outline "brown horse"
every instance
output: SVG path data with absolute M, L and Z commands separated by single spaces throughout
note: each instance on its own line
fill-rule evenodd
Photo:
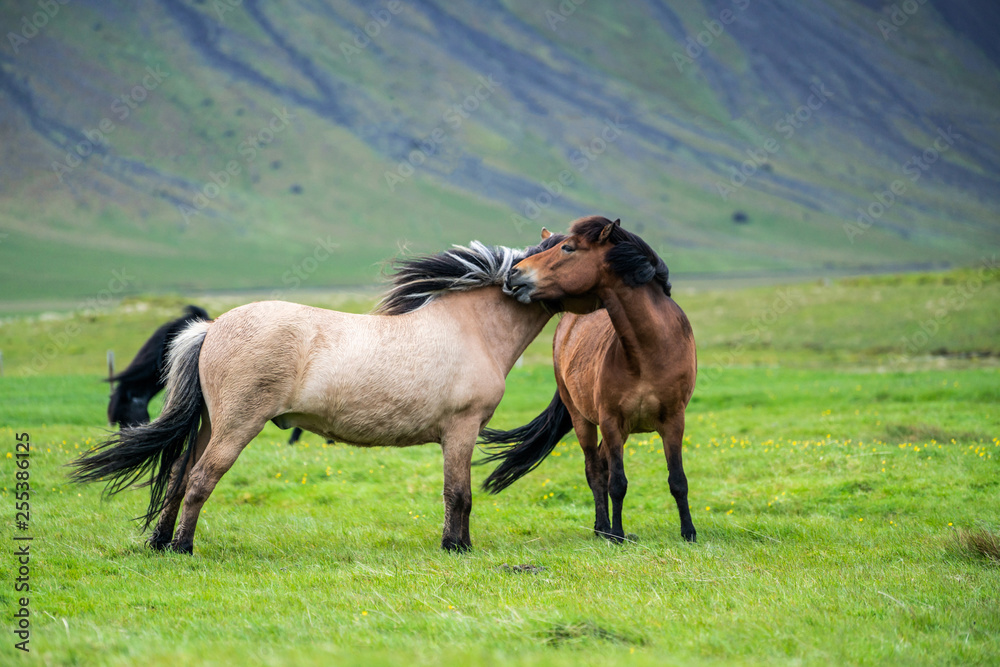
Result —
M 623 541 L 622 506 L 628 485 L 623 462 L 624 443 L 630 434 L 656 431 L 661 436 L 669 471 L 669 487 L 679 510 L 682 537 L 689 541 L 697 540 L 687 501 L 687 482 L 681 461 L 685 411 L 695 385 L 697 363 L 693 333 L 687 317 L 671 297 L 667 266 L 643 240 L 603 217 L 589 217 L 573 222 L 569 236 L 542 234 L 552 248 L 521 260 L 512 270 L 504 288 L 524 304 L 556 300 L 569 311 L 559 323 L 554 340 L 554 367 L 558 390 L 548 408 L 531 423 L 508 432 L 485 430 L 484 443 L 517 443 L 490 456 L 485 461 L 502 461 L 485 482 L 483 487 L 496 494 L 539 464 L 572 427 L 575 431 L 585 456 L 586 475 L 595 500 L 595 533 L 616 542 Z M 608 494 L 613 502 L 613 518 L 609 523 Z M 598 444 L 598 426 L 604 439 Z
M 212 322 L 196 321 L 176 336 L 169 353 L 168 397 L 161 415 L 150 424 L 122 430 L 75 462 L 75 482 L 107 481 L 107 493 L 115 493 L 147 476 L 152 491 L 143 529 L 160 515 L 148 543 L 154 548 L 190 553 L 200 510 L 219 481 L 246 446 L 270 420 L 282 428 L 300 427 L 336 441 L 359 445 L 403 447 L 438 441 L 444 456 L 444 525 L 441 546 L 451 551 L 470 548 L 471 460 L 478 434 L 491 417 L 504 392 L 507 372 L 550 317 L 554 306 L 541 302 L 524 304 L 502 293 L 501 285 L 512 265 L 527 254 L 548 247 L 546 243 L 524 252 L 472 242 L 471 246 L 402 262 L 392 288 L 373 315 L 354 315 L 278 301 L 253 303 L 231 310 Z M 174 536 L 175 523 L 183 500 L 183 510 Z

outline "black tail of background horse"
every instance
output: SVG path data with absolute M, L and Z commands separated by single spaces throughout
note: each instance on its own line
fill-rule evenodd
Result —
M 69 464 L 77 469 L 70 475 L 73 481 L 79 483 L 106 481 L 105 495 L 112 495 L 140 481 L 148 475 L 149 479 L 143 485 L 151 486 L 151 498 L 146 514 L 138 518 L 144 521 L 143 531 L 161 511 L 166 499 L 175 495 L 184 479 L 183 470 L 194 449 L 205 404 L 199 379 L 199 356 L 207 329 L 207 324 L 183 336 L 171 350 L 167 399 L 160 417 L 147 424 L 123 428 L 91 451 Z M 173 465 L 183 456 L 180 471 L 169 491 L 168 486 Z
M 108 380 L 117 384 L 114 388 L 108 406 L 108 419 L 110 424 L 116 424 L 120 427 L 132 427 L 149 422 L 148 403 L 165 385 L 166 350 L 173 338 L 193 320 L 210 320 L 208 313 L 202 308 L 192 305 L 187 305 L 184 316 L 159 327 L 140 349 L 128 367 Z
M 555 447 L 564 435 L 572 429 L 572 422 L 568 411 L 557 390 L 547 409 L 529 423 L 509 431 L 486 429 L 481 433 L 481 442 L 487 444 L 515 444 L 509 448 L 489 448 L 495 452 L 476 463 L 480 464 L 496 461 L 501 462 L 483 483 L 483 488 L 492 493 L 498 493 L 539 465 Z

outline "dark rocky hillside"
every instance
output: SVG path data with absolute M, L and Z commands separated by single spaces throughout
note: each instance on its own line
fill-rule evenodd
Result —
M 106 287 L 115 266 L 132 271 L 124 291 L 312 287 L 371 283 L 383 260 L 403 250 L 428 251 L 473 239 L 521 246 L 533 242 L 541 225 L 562 229 L 575 216 L 594 212 L 621 218 L 657 246 L 675 273 L 762 276 L 974 265 L 1000 247 L 1000 10 L 990 2 L 831 0 L 703 0 L 699 2 L 377 2 L 232 0 L 116 2 L 74 0 L 68 3 L 6 2 L 0 12 L 5 37 L 0 53 L 0 301 L 91 295 Z

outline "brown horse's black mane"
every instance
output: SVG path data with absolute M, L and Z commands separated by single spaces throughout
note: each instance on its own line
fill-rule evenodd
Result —
M 627 286 L 637 287 L 652 281 L 659 285 L 667 296 L 671 296 L 671 287 L 668 267 L 650 246 L 638 236 L 625 230 L 619 225 L 615 225 L 607 241 L 615 246 L 607 254 L 606 259 L 612 271 L 623 279 Z M 601 232 L 613 222 L 601 216 L 594 216 L 577 220 L 570 229 L 570 234 L 582 237 L 589 243 L 598 243 Z
M 526 257 L 551 247 L 555 242 L 555 235 L 538 245 L 521 251 L 503 246 L 487 246 L 477 241 L 472 241 L 468 247 L 456 246 L 449 250 L 432 255 L 394 261 L 394 271 L 390 277 L 393 286 L 375 308 L 375 314 L 398 315 L 414 311 L 425 305 L 438 296 L 449 291 L 465 291 L 493 285 L 501 285 L 513 265 Z

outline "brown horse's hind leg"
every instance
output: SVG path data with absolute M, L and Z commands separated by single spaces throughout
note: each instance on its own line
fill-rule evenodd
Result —
M 203 454 L 190 470 L 178 528 L 170 547 L 174 551 L 193 554 L 193 539 L 201 509 L 223 475 L 228 471 L 244 448 L 263 428 L 265 422 L 248 424 L 224 430 L 217 427 L 212 434 Z
M 469 525 L 472 503 L 471 478 L 471 461 L 480 424 L 477 420 L 463 427 L 453 429 L 443 437 L 441 443 L 444 460 L 444 525 L 441 545 L 443 549 L 451 551 L 465 551 L 471 548 Z
M 696 542 L 696 530 L 692 522 L 688 500 L 688 488 L 686 476 L 683 469 L 682 456 L 684 425 L 684 417 L 683 413 L 662 425 L 659 430 L 663 443 L 665 456 L 667 461 L 669 474 L 668 480 L 670 490 L 676 502 L 679 513 L 682 537 L 689 542 Z
M 580 418 L 579 422 L 574 421 L 574 428 L 585 457 L 585 471 L 587 480 L 593 495 L 595 507 L 595 514 L 594 531 L 596 536 L 605 537 L 610 536 L 611 526 L 609 518 L 608 497 L 608 471 L 607 462 L 598 443 L 597 426 Z
M 623 504 L 628 484 L 624 469 L 623 454 L 624 442 L 627 437 L 614 422 L 608 420 L 601 423 L 601 432 L 603 437 L 601 449 L 608 466 L 608 490 L 612 505 L 612 522 L 610 534 L 604 536 L 612 541 L 621 543 L 625 538 L 622 520 Z

